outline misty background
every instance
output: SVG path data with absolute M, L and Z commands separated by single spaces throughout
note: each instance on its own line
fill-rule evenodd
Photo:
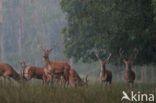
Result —
M 99 80 L 100 64 L 97 62 L 87 63 L 83 63 L 80 59 L 80 61 L 76 63 L 71 59 L 66 57 L 64 53 L 64 42 L 62 30 L 67 25 L 66 14 L 66 13 L 62 11 L 60 3 L 61 0 L 0 0 L 0 48 L 0 62 L 5 62 L 11 65 L 18 71 L 19 71 L 19 66 L 18 61 L 21 60 L 25 59 L 27 63 L 30 63 L 30 65 L 39 66 L 43 67 L 43 58 L 39 47 L 41 42 L 43 42 L 46 49 L 47 48 L 52 48 L 54 43 L 56 43 L 56 47 L 50 56 L 50 60 L 52 61 L 56 59 L 56 61 L 67 61 L 80 74 L 85 75 L 86 72 L 90 71 L 90 74 L 92 78 Z M 136 72 L 138 81 L 149 81 L 147 80 L 155 81 L 156 75 L 155 77 L 156 72 L 155 67 L 154 65 L 144 65 L 142 66 L 133 66 L 133 70 Z M 123 72 L 124 72 L 124 65 L 118 66 L 116 66 L 109 64 L 106 66 L 113 71 L 113 79 L 121 80 Z

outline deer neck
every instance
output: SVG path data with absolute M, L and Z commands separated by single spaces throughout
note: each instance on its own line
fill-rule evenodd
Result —
M 44 58 L 44 64 L 47 69 L 48 67 L 48 66 L 50 63 L 49 56 L 48 58 Z
M 17 81 L 20 81 L 21 80 L 21 76 L 16 72 L 14 71 L 13 77 L 12 78 Z
M 101 72 L 103 76 L 105 74 L 105 70 L 106 70 L 105 64 L 101 63 Z
M 128 61 L 128 63 L 125 63 L 125 67 L 126 71 L 131 71 L 131 65 Z

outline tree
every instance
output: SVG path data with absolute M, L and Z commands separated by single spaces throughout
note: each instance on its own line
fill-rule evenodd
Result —
M 97 0 L 99 1 L 91 0 L 83 0 L 85 1 L 77 0 L 61 0 L 61 4 L 63 11 L 67 13 L 66 16 L 68 23 L 63 31 L 64 36 L 65 50 L 67 57 L 72 58 L 72 57 L 77 61 L 82 59 L 85 63 L 91 60 L 96 60 L 94 53 L 96 50 L 97 52 L 106 51 L 100 56 L 105 56 L 109 51 L 113 54 L 112 58 L 113 63 L 118 63 L 119 59 L 119 55 L 118 52 L 121 47 L 129 57 L 129 58 L 133 57 L 133 51 L 137 48 L 139 53 L 136 59 L 135 63 L 140 64 L 147 64 L 152 63 L 155 59 L 155 55 L 156 49 L 152 42 L 152 38 L 156 38 L 155 33 L 153 27 L 153 8 L 151 0 L 120 0 L 116 1 L 112 0 Z
M 3 32 L 2 29 L 3 31 L 2 25 L 3 19 L 2 8 L 3 4 L 3 0 L 0 0 L 0 42 L 1 56 L 1 61 L 4 61 L 4 42 L 3 38 L 4 40 L 3 36 Z

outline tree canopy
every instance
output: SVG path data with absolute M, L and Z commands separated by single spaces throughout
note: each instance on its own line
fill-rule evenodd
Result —
M 129 59 L 132 58 L 135 52 L 133 51 L 137 49 L 139 52 L 135 61 L 135 63 L 142 65 L 142 64 L 146 64 L 153 63 L 156 59 L 156 44 L 152 43 L 156 40 L 155 29 L 155 24 L 153 20 L 154 16 L 154 8 L 152 0 L 96 0 L 61 0 L 61 6 L 64 12 L 66 12 L 66 18 L 68 22 L 66 26 L 63 31 L 64 36 L 65 50 L 67 57 L 76 59 L 74 61 L 82 60 L 85 62 L 95 61 L 96 59 L 94 53 L 95 51 L 99 53 L 101 57 L 106 56 L 110 51 L 113 55 L 111 60 L 115 63 L 119 63 L 119 49 L 122 48 L 127 55 Z

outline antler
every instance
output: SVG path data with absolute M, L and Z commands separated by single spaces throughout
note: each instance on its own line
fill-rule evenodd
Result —
M 40 44 L 40 50 L 43 54 L 46 50 L 43 48 L 44 43 L 42 41 Z
M 122 51 L 122 47 L 121 49 L 120 47 L 119 54 L 121 58 L 125 57 L 123 55 L 124 51 Z
M 95 56 L 99 59 L 100 59 L 98 53 L 95 53 Z
M 134 50 L 134 58 L 133 56 L 131 60 L 130 60 L 132 64 L 133 64 L 133 63 L 137 56 L 139 52 L 139 51 L 136 47 Z
M 109 55 L 105 61 L 106 62 L 110 61 L 109 60 L 112 55 L 110 52 Z
M 25 60 L 26 59 L 18 61 L 21 67 L 20 68 L 20 72 L 21 76 L 24 76 L 24 70 L 26 65 Z
M 138 55 L 139 51 L 136 47 L 134 50 L 134 59 L 136 59 L 137 55 Z
M 56 43 L 54 43 L 52 48 L 48 50 L 49 53 L 56 47 Z
M 89 70 L 86 74 L 85 79 L 85 81 L 88 85 L 88 77 L 90 73 L 90 72 Z

